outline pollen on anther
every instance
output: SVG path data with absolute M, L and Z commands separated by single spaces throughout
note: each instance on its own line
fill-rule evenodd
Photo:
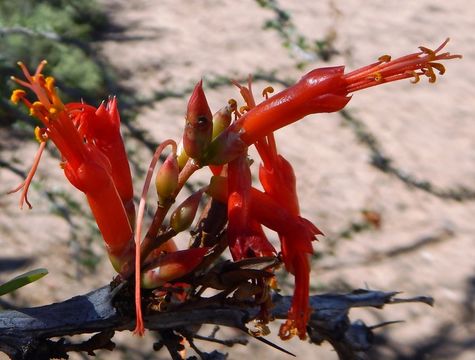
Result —
M 374 79 L 377 83 L 378 82 L 382 81 L 383 77 L 381 73 L 380 72 L 376 72 L 374 75 Z
M 444 65 L 440 63 L 431 63 L 433 62 L 429 63 L 430 66 L 438 70 L 439 74 L 442 75 L 444 74 L 446 70 Z
M 239 112 L 242 113 L 248 112 L 250 110 L 249 106 L 244 105 L 246 106 L 242 106 L 239 108 Z
M 37 126 L 34 130 L 35 139 L 40 143 L 45 142 L 48 140 L 48 137 L 45 131 L 45 129 L 43 129 Z
M 423 46 L 419 46 L 419 49 L 424 53 L 432 57 L 435 57 L 436 56 L 436 52 L 433 50 Z
M 415 84 L 419 82 L 420 81 L 420 77 L 418 73 L 415 71 L 406 71 L 405 73 L 414 77 L 414 78 L 409 81 L 414 84 Z
M 429 79 L 429 83 L 435 83 L 436 81 L 436 74 L 435 74 L 431 65 L 432 64 L 427 64 L 427 67 L 424 69 L 422 69 L 424 73 Z
M 378 58 L 378 62 L 379 61 L 384 63 L 392 61 L 391 60 L 391 56 L 386 54 L 381 56 Z
M 234 99 L 232 98 L 228 100 L 228 104 L 233 111 L 237 109 L 237 101 Z
M 266 99 L 268 98 L 268 94 L 270 94 L 274 92 L 274 88 L 272 86 L 268 86 L 262 90 L 262 96 L 266 98 Z
M 17 90 L 13 90 L 10 100 L 15 104 L 19 104 L 18 103 L 26 94 L 26 92 L 25 91 L 20 89 L 15 89 Z

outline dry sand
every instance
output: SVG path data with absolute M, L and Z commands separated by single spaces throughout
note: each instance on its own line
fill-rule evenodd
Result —
M 421 180 L 430 181 L 435 187 L 444 189 L 462 186 L 475 190 L 475 127 L 473 120 L 475 105 L 475 47 L 475 3 L 461 0 L 377 1 L 279 1 L 279 5 L 290 13 L 298 31 L 311 39 L 319 39 L 329 34 L 336 36 L 334 46 L 340 53 L 326 63 L 317 59 L 300 70 L 294 65 L 302 58 L 284 48 L 276 31 L 262 29 L 264 22 L 275 17 L 271 10 L 261 8 L 253 1 L 208 0 L 204 1 L 148 1 L 102 0 L 115 23 L 124 29 L 123 33 L 99 44 L 98 48 L 122 74 L 121 84 L 133 88 L 139 98 L 150 99 L 156 91 L 185 89 L 202 77 L 211 107 L 216 110 L 230 98 L 238 96 L 235 88 L 225 85 L 212 90 L 206 85 L 217 77 L 243 78 L 249 74 L 274 72 L 277 78 L 294 80 L 314 67 L 345 64 L 349 70 L 370 63 L 383 54 L 402 55 L 422 45 L 434 48 L 448 36 L 452 38 L 447 51 L 463 54 L 465 59 L 447 62 L 447 73 L 433 85 L 425 82 L 415 86 L 406 81 L 356 93 L 346 109 L 377 138 L 382 150 L 392 161 L 393 166 Z M 431 295 L 437 300 L 434 309 L 421 305 L 399 305 L 380 310 L 355 312 L 354 319 L 363 318 L 370 324 L 391 320 L 407 321 L 376 331 L 385 335 L 389 345 L 378 357 L 388 359 L 449 359 L 466 360 L 475 358 L 475 202 L 445 199 L 408 185 L 393 175 L 384 173 L 370 164 L 371 152 L 339 113 L 312 116 L 277 133 L 280 151 L 293 163 L 297 175 L 302 213 L 320 227 L 326 235 L 314 248 L 326 254 L 321 261 L 313 261 L 312 286 L 327 290 L 368 287 L 374 289 L 403 291 L 406 296 Z M 49 204 L 44 198 L 44 190 L 70 190 L 51 156 L 41 167 L 37 180 L 45 180 L 39 192 L 31 191 L 34 210 L 20 212 L 16 207 L 16 196 L 0 197 L 0 225 L 2 256 L 35 256 L 34 266 L 48 268 L 51 274 L 39 283 L 18 291 L 14 298 L 21 304 L 42 304 L 88 291 L 108 281 L 113 275 L 98 241 L 91 241 L 91 251 L 99 257 L 97 273 L 91 274 L 70 260 L 82 252 L 71 238 L 73 234 L 84 244 L 87 224 L 74 214 L 70 223 L 50 213 Z M 135 126 L 145 130 L 155 143 L 180 136 L 187 98 L 168 98 L 162 101 L 152 101 L 138 110 Z M 321 348 L 297 341 L 283 344 L 300 358 L 336 359 L 336 355 L 328 346 Z M 347 239 L 338 236 L 353 223 L 361 222 L 364 208 L 381 215 L 381 227 L 360 232 Z M 231 360 L 249 353 L 281 359 L 289 358 L 254 342 L 248 347 L 229 349 Z M 3 160 L 16 160 L 16 167 L 27 168 L 35 144 L 27 144 L 1 155 Z M 142 358 L 140 351 L 151 345 L 128 334 L 120 334 L 118 342 L 139 349 L 127 359 Z M 132 140 L 126 146 L 134 151 L 142 169 L 148 164 L 150 155 L 139 142 Z M 0 167 L 1 190 L 12 188 L 19 180 L 19 176 Z M 256 91 L 266 86 L 269 82 L 255 81 Z M 327 254 L 333 241 L 335 254 Z M 1 134 L 3 143 L 9 134 Z M 283 86 L 272 83 L 278 90 Z

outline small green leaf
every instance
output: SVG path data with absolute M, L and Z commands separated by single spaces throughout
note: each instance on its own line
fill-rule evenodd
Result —
M 28 284 L 36 281 L 48 274 L 48 270 L 44 268 L 40 268 L 38 269 L 32 270 L 18 276 L 8 281 L 0 286 L 0 296 L 11 292 Z

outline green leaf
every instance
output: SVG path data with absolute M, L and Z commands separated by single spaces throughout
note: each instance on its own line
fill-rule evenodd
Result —
M 8 281 L 0 286 L 0 296 L 11 292 L 28 284 L 36 281 L 48 274 L 48 270 L 44 268 L 40 268 L 38 269 L 32 270 L 18 276 Z

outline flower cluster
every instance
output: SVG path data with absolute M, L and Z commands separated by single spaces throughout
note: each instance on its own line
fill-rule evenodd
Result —
M 141 288 L 154 289 L 190 274 L 204 263 L 215 244 L 199 244 L 179 251 L 172 239 L 175 235 L 190 228 L 204 195 L 226 206 L 226 239 L 233 261 L 238 262 L 247 259 L 274 257 L 283 263 L 285 270 L 295 276 L 294 296 L 287 320 L 281 327 L 279 334 L 284 340 L 296 335 L 303 339 L 306 335 L 306 326 L 311 314 L 309 304 L 310 256 L 313 252 L 313 240 L 322 233 L 312 222 L 301 216 L 296 189 L 296 177 L 291 164 L 278 150 L 273 132 L 310 114 L 337 111 L 345 107 L 354 92 L 385 83 L 408 78 L 415 84 L 424 75 L 433 83 L 436 78 L 434 69 L 443 75 L 445 68 L 439 61 L 462 57 L 442 51 L 448 39 L 434 51 L 420 46 L 420 51 L 394 60 L 385 54 L 374 63 L 347 74 L 343 66 L 315 69 L 304 76 L 294 85 L 270 97 L 273 90 L 270 86 L 262 91 L 264 100 L 258 104 L 253 94 L 251 78 L 246 86 L 236 83 L 245 104 L 239 108 L 233 99 L 213 115 L 200 82 L 196 86 L 188 103 L 182 141 L 167 140 L 159 146 L 151 161 L 137 211 L 133 198 L 132 178 L 120 129 L 120 118 L 115 97 L 95 107 L 81 102 L 64 104 L 59 97 L 52 77 L 44 77 L 42 72 L 47 61 L 41 62 L 33 75 L 21 64 L 25 80 L 13 78 L 16 83 L 34 93 L 36 101 L 29 101 L 25 89 L 14 90 L 11 99 L 14 103 L 23 102 L 42 125 L 34 131 L 40 147 L 31 170 L 26 179 L 14 192 L 23 188 L 20 204 L 28 203 L 27 191 L 47 141 L 51 140 L 62 154 L 61 166 L 68 181 L 85 195 L 103 238 L 113 266 L 124 280 L 135 274 L 137 333 L 142 334 L 144 330 L 141 309 Z M 148 188 L 152 182 L 154 169 L 163 151 L 169 146 L 172 150 L 155 175 L 158 205 L 150 227 L 142 238 L 142 224 Z M 209 184 L 195 192 L 171 212 L 175 199 L 192 174 L 203 167 L 209 167 L 212 173 Z M 265 269 L 270 274 L 251 283 L 258 293 L 267 294 L 269 288 L 276 286 L 273 276 L 276 267 Z M 247 150 L 254 145 L 259 157 L 258 186 L 252 183 L 252 163 Z M 274 231 L 280 240 L 280 251 L 267 238 L 264 228 Z M 261 320 L 265 321 L 268 303 L 261 301 Z

